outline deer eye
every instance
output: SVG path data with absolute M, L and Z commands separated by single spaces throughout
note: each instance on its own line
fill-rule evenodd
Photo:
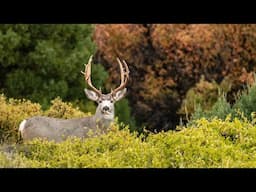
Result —
M 102 100 L 99 100 L 99 103 L 102 103 Z
M 113 103 L 113 100 L 110 100 L 111 103 Z

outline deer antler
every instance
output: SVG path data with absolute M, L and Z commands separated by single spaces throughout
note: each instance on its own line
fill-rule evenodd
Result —
M 119 87 L 113 90 L 111 90 L 111 94 L 114 95 L 120 90 L 124 88 L 126 85 L 128 81 L 129 77 L 129 69 L 127 64 L 123 59 L 123 62 L 121 62 L 119 58 L 117 58 L 118 64 L 119 62 L 121 77 L 121 83 Z M 124 64 L 125 68 L 123 66 Z
M 81 72 L 84 76 L 85 77 L 85 81 L 88 83 L 89 87 L 91 87 L 98 95 L 102 95 L 102 94 L 101 90 L 99 90 L 92 85 L 91 78 L 91 64 L 93 56 L 92 54 L 89 59 L 88 64 L 85 64 L 85 69 L 84 73 L 82 70 Z

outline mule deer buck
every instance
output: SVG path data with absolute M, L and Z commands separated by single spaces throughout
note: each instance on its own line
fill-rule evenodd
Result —
M 75 136 L 80 138 L 84 138 L 88 137 L 88 133 L 91 129 L 91 131 L 101 130 L 103 133 L 107 131 L 111 124 L 114 120 L 114 103 L 124 97 L 127 89 L 125 87 L 129 78 L 129 70 L 127 65 L 124 59 L 122 62 L 117 58 L 120 68 L 121 78 L 121 83 L 118 87 L 107 94 L 104 94 L 99 90 L 93 86 L 91 79 L 91 69 L 92 55 L 89 59 L 87 66 L 85 63 L 85 71 L 81 73 L 83 73 L 85 80 L 91 89 L 91 90 L 85 88 L 84 90 L 87 97 L 92 100 L 97 102 L 98 104 L 96 111 L 96 113 L 92 116 L 82 118 L 66 119 L 61 119 L 42 116 L 35 116 L 24 120 L 20 123 L 19 130 L 21 134 L 23 141 L 30 140 L 34 138 L 43 138 L 57 142 L 63 141 L 70 136 Z

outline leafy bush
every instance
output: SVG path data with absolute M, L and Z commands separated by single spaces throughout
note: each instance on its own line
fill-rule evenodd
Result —
M 202 76 L 199 82 L 195 84 L 195 86 L 191 88 L 187 91 L 186 95 L 182 102 L 182 104 L 178 112 L 180 114 L 188 117 L 195 112 L 196 107 L 200 105 L 201 108 L 205 111 L 210 111 L 213 106 L 216 102 L 222 102 L 218 100 L 221 99 L 219 98 L 223 99 L 225 98 L 222 98 L 221 94 L 225 94 L 226 95 L 230 90 L 232 83 L 229 78 L 224 78 L 224 80 L 219 84 L 214 81 L 210 82 L 206 80 L 204 76 Z
M 125 125 L 129 125 L 129 129 L 131 130 L 138 131 L 142 131 L 139 129 L 137 129 L 136 124 L 136 122 L 133 116 L 131 116 L 131 108 L 130 108 L 128 99 L 124 98 L 115 104 L 115 113 L 118 119 L 119 124 L 120 123 L 124 123 Z
M 47 116 L 57 118 L 63 118 L 65 119 L 77 117 L 84 117 L 90 115 L 90 113 L 86 114 L 80 111 L 79 108 L 74 108 L 71 103 L 67 103 L 63 102 L 59 97 L 51 101 L 52 104 L 50 108 L 44 112 L 44 115 Z
M 126 128 L 119 131 L 117 127 L 113 127 L 112 132 L 106 135 L 103 135 L 97 138 L 90 138 L 84 141 L 76 138 L 74 139 L 70 139 L 62 143 L 57 144 L 53 142 L 49 142 L 40 140 L 35 140 L 28 143 L 30 150 L 30 154 L 26 156 L 25 154 L 22 158 L 26 158 L 28 162 L 30 162 L 31 167 L 100 167 L 138 167 L 142 165 L 146 167 L 149 166 L 150 153 L 145 150 L 148 144 L 146 143 L 141 143 L 141 139 L 134 134 L 130 134 L 129 130 Z
M 216 117 L 223 120 L 230 114 L 233 113 L 232 107 L 231 106 L 227 101 L 225 96 L 224 94 L 218 98 L 217 102 L 213 105 L 211 109 L 207 111 L 208 110 L 202 109 L 202 107 L 198 104 L 195 111 L 192 115 L 188 123 L 193 123 L 194 120 L 202 118 L 211 119 L 216 118 Z
M 244 167 L 256 167 L 256 127 L 248 122 L 234 118 L 233 122 L 229 116 L 225 120 L 215 119 L 209 121 L 204 118 L 197 120 L 195 124 L 186 128 L 181 126 L 180 131 L 169 131 L 156 134 L 149 133 L 148 137 L 140 136 L 135 132 L 131 133 L 127 127 L 119 131 L 118 125 L 113 126 L 111 131 L 107 134 L 94 137 L 83 140 L 75 138 L 71 138 L 61 143 L 50 142 L 38 139 L 25 143 L 23 149 L 27 148 L 27 151 L 21 150 L 11 158 L 7 158 L 5 153 L 0 154 L 0 167 L 48 167 L 71 168 L 76 167 L 80 168 L 85 167 L 117 167 L 121 168 L 130 167 L 137 167 L 148 168 L 152 167 L 179 168 L 211 168 L 215 167 L 219 168 Z
M 18 132 L 18 127 L 20 122 L 24 119 L 31 116 L 42 114 L 41 106 L 40 105 L 36 103 L 32 103 L 32 102 L 27 100 L 11 99 L 7 99 L 4 95 L 0 95 L 0 143 L 5 142 L 17 142 L 19 137 Z
M 234 111 L 238 111 L 242 113 L 243 113 L 244 117 L 245 117 L 250 120 L 252 120 L 252 113 L 256 111 L 256 83 L 255 81 L 252 85 L 248 85 L 248 86 L 247 90 L 244 91 L 237 100 L 238 101 L 234 104 L 233 109 Z
M 12 155 L 9 154 L 4 152 L 0 152 L 0 167 L 3 168 L 11 168 L 16 167 L 21 168 L 25 168 L 31 166 L 26 162 L 29 162 L 25 160 L 27 159 L 21 158 L 23 157 L 17 154 L 13 154 L 12 157 L 7 157 Z
M 226 96 L 225 94 L 219 97 L 217 101 L 211 108 L 207 110 L 207 109 L 202 107 L 198 104 L 195 111 L 192 115 L 191 117 L 191 121 L 205 117 L 205 118 L 210 119 L 214 118 L 216 117 L 221 119 L 225 119 L 228 114 L 231 114 L 231 118 L 237 117 L 238 118 L 242 120 L 245 119 L 252 121 L 253 119 L 253 113 L 256 112 L 256 82 L 255 82 L 250 85 L 248 84 L 246 89 L 236 96 L 236 100 L 234 104 L 232 105 L 227 101 Z

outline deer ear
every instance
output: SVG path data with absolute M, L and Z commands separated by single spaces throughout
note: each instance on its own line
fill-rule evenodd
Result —
M 125 88 L 117 92 L 116 93 L 113 97 L 115 101 L 118 101 L 124 97 L 127 91 L 127 88 Z
M 98 99 L 98 95 L 93 91 L 85 88 L 84 90 L 87 97 L 92 100 L 95 101 L 99 100 Z

